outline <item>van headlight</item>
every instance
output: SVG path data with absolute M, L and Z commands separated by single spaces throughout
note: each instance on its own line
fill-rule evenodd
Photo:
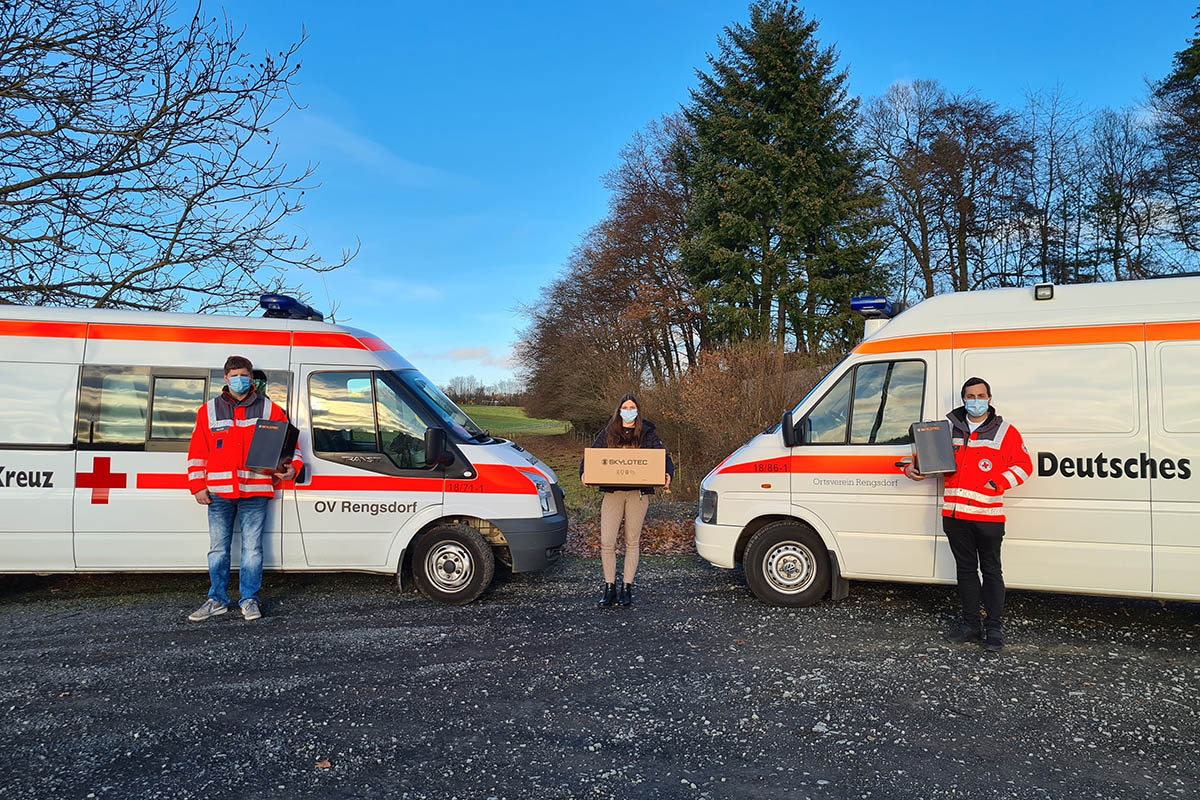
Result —
M 700 493 L 700 517 L 703 522 L 712 524 L 716 522 L 718 496 L 716 492 L 702 489 Z
M 541 474 L 524 473 L 535 486 L 538 494 L 543 516 L 548 516 L 554 514 L 556 510 L 553 495 L 552 485 Z

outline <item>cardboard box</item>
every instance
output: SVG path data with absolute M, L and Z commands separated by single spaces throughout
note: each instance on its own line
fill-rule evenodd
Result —
M 584 462 L 583 483 L 595 486 L 647 487 L 654 486 L 660 487 L 666 484 L 666 451 L 662 449 L 622 448 L 586 448 L 584 452 Z
M 246 460 L 246 469 L 267 473 L 282 472 L 291 460 L 295 450 L 298 437 L 298 429 L 287 421 L 273 421 L 260 419 L 256 424 Z
M 912 423 L 910 430 L 913 440 L 913 447 L 915 466 L 920 473 L 928 475 L 951 473 L 956 472 L 956 464 L 950 422 L 945 420 Z

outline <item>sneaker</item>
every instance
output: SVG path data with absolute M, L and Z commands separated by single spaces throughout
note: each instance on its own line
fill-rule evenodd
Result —
M 960 619 L 955 621 L 948 631 L 946 637 L 951 643 L 960 644 L 982 638 L 982 632 L 980 626 L 969 624 Z
M 215 616 L 221 615 L 226 613 L 228 609 L 226 605 L 220 603 L 210 598 L 200 607 L 189 615 L 188 619 L 191 621 L 202 621 Z
M 262 615 L 259 606 L 258 601 L 254 599 L 249 599 L 242 602 L 240 606 L 244 619 L 250 621 L 259 619 Z
M 1004 639 L 1000 630 L 987 630 L 984 645 L 986 649 L 992 652 L 1000 652 L 1004 647 Z

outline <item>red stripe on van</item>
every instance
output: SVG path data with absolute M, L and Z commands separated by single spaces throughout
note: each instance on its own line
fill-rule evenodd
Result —
M 808 474 L 898 474 L 902 471 L 895 466 L 898 456 L 870 455 L 795 455 L 788 457 L 784 457 L 730 465 L 719 470 L 719 474 L 741 473 L 760 474 L 785 473 Z
M 293 342 L 294 346 L 299 347 L 345 348 L 362 350 L 371 348 L 355 337 L 348 334 L 338 333 L 306 332 L 295 332 Z
M 59 338 L 80 339 L 86 336 L 86 325 L 82 323 L 67 323 L 9 320 L 0 320 L 0 336 L 13 336 L 39 338 Z
M 185 474 L 178 473 L 139 473 L 136 478 L 136 489 L 158 489 L 163 490 L 188 489 L 188 482 Z
M 391 351 L 392 347 L 379 338 L 373 337 L 358 337 L 358 340 L 367 350 L 375 352 L 382 351 Z
M 401 477 L 378 475 L 316 475 L 306 485 L 294 485 L 289 481 L 281 488 L 304 491 L 355 492 L 385 492 L 408 491 L 439 492 L 443 490 L 456 493 L 536 494 L 536 488 L 520 469 L 511 466 L 482 464 L 477 466 L 477 475 L 469 479 L 453 479 L 445 481 L 441 478 Z M 139 473 L 136 478 L 136 489 L 188 489 L 186 475 L 179 473 Z
M 272 331 L 220 328 L 107 324 L 91 324 L 87 326 L 87 339 L 100 340 L 248 345 L 288 347 L 291 343 L 291 334 L 286 331 Z
M 446 492 L 463 493 L 530 494 L 537 494 L 536 486 L 522 471 L 512 466 L 504 465 L 481 464 L 476 466 L 477 478 L 465 480 L 457 479 L 447 479 Z
M 901 474 L 901 469 L 895 466 L 898 459 L 895 455 L 804 455 L 791 457 L 793 473 L 835 473 L 858 474 Z
M 377 475 L 319 475 L 313 477 L 308 484 L 294 486 L 297 491 L 363 492 L 384 492 L 407 491 L 438 492 L 442 491 L 443 478 L 396 477 Z
M 789 457 L 785 457 L 735 464 L 718 469 L 718 474 L 758 474 L 787 473 L 792 471 Z

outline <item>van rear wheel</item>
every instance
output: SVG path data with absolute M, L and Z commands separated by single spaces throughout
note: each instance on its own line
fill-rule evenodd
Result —
M 437 526 L 420 537 L 413 551 L 412 565 L 415 582 L 422 593 L 430 599 L 447 604 L 465 605 L 479 597 L 492 581 L 495 567 L 494 556 L 490 546 L 479 533 L 467 526 L 455 524 Z
M 789 607 L 805 607 L 819 602 L 829 590 L 832 571 L 827 550 L 817 533 L 803 524 L 787 521 L 778 521 L 767 525 L 752 536 L 744 552 L 743 562 L 747 583 L 757 598 L 770 605 Z

